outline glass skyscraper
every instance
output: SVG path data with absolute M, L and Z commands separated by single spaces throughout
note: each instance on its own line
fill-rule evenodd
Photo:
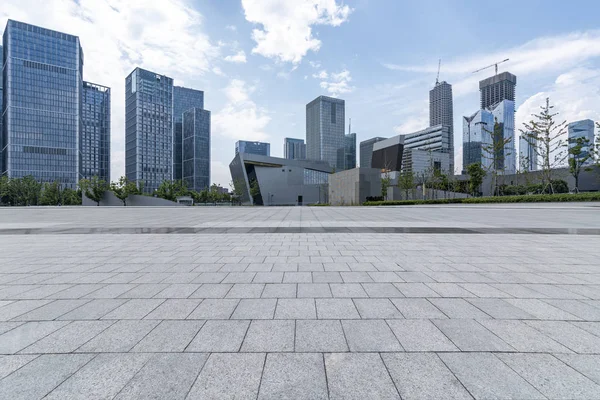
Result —
M 173 180 L 179 180 L 183 178 L 182 171 L 182 136 L 183 114 L 186 111 L 192 108 L 204 109 L 204 92 L 199 90 L 177 86 L 174 86 L 173 91 Z
M 449 139 L 448 149 L 450 164 L 449 170 L 450 174 L 454 174 L 454 146 L 453 123 L 453 103 L 452 86 L 446 82 L 437 82 L 433 89 L 429 91 L 430 101 L 430 122 L 429 126 L 432 127 L 439 125 L 445 125 L 449 127 L 450 138 Z
M 468 166 L 475 163 L 481 163 L 483 169 L 489 170 L 491 164 L 491 159 L 487 157 L 484 148 L 489 147 L 492 142 L 492 138 L 491 131 L 493 130 L 494 120 L 492 113 L 487 110 L 480 110 L 468 117 L 463 117 L 463 172 L 465 174 Z
M 568 147 L 571 148 L 577 144 L 572 141 L 581 137 L 587 139 L 589 144 L 592 145 L 594 144 L 594 121 L 587 119 L 573 122 L 568 124 L 568 141 L 569 139 Z M 590 146 L 582 146 L 581 153 L 579 157 L 581 159 L 588 157 L 590 148 Z M 593 160 L 591 158 L 584 164 L 588 165 L 593 163 Z M 568 156 L 572 158 L 572 155 Z
M 535 141 L 532 138 L 522 135 L 521 134 L 519 142 L 519 167 L 520 171 L 533 171 L 537 170 L 538 164 L 537 160 L 536 145 Z
M 262 142 L 258 142 L 246 141 L 240 140 L 235 143 L 235 154 L 241 153 L 254 154 L 266 156 L 270 156 L 270 143 Z
M 303 139 L 285 138 L 284 141 L 284 158 L 289 159 L 293 159 L 302 160 L 306 159 L 306 146 Z
M 196 191 L 200 191 L 210 186 L 210 112 L 201 108 L 193 108 L 183 112 L 183 124 L 182 167 L 183 165 L 182 177 L 188 188 Z
M 110 143 L 111 137 L 110 118 L 111 96 L 110 88 L 87 82 L 83 82 L 81 118 L 82 124 L 81 130 L 80 149 L 79 160 L 80 158 L 79 179 L 89 179 L 96 175 L 106 182 L 110 182 Z
M 356 133 L 350 133 L 345 135 L 344 158 L 345 163 L 344 168 L 345 170 L 352 169 L 356 168 L 356 163 L 357 159 L 356 154 L 356 142 L 357 138 Z
M 3 37 L 3 47 L 4 57 L 3 72 L 4 90 L 2 136 L 2 171 L 12 178 L 16 178 L 31 175 L 39 181 L 46 182 L 58 181 L 65 186 L 72 187 L 77 186 L 79 171 L 79 144 L 81 129 L 81 121 L 83 54 L 78 37 L 15 21 L 9 19 Z
M 126 108 L 126 122 L 125 133 L 126 137 L 125 166 L 126 175 L 129 180 L 144 183 L 144 192 L 153 193 L 164 180 L 170 181 L 173 177 L 173 79 L 169 77 L 139 68 L 135 68 L 125 80 Z
M 377 142 L 384 140 L 387 138 L 379 137 L 375 137 L 364 141 L 360 143 L 360 168 L 372 168 L 372 163 L 371 165 L 373 150 L 373 145 Z
M 331 166 L 339 171 L 344 169 L 345 165 L 344 154 L 345 130 L 345 101 L 340 99 L 333 98 L 325 96 L 320 96 L 315 99 L 306 105 L 306 126 L 307 158 L 311 160 L 320 160 L 327 161 Z

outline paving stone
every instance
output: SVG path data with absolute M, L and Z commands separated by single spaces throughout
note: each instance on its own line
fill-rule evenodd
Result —
M 203 272 L 191 282 L 196 283 L 210 283 L 214 284 L 217 283 L 221 283 L 227 275 L 226 273 L 216 272 Z
M 33 310 L 43 306 L 51 302 L 50 300 L 22 300 L 20 301 L 16 301 L 1 308 L 0 309 L 0 321 L 7 321 L 14 318 Z
M 333 400 L 340 399 L 349 400 L 378 399 L 382 400 L 389 399 L 401 399 L 382 360 L 378 354 L 368 353 L 333 353 L 325 355 L 325 362 L 328 386 L 329 388 L 329 398 Z
M 37 355 L 6 355 L 4 356 L 0 356 L 0 380 L 21 368 L 39 356 Z
M 90 361 L 95 356 L 88 354 L 64 354 L 60 355 L 49 354 L 42 355 L 37 358 L 0 381 L 0 398 L 14 400 L 24 400 L 39 399 L 43 398 L 58 385 Z
M 577 326 L 564 321 L 527 321 L 527 324 L 553 339 L 562 345 L 577 353 L 591 353 L 593 354 L 600 353 L 600 337 L 594 335 L 577 327 Z
M 136 352 L 179 352 L 184 351 L 200 330 L 205 321 L 191 320 L 166 320 L 161 322 L 149 333 L 135 345 L 131 351 Z
M 316 319 L 316 314 L 315 299 L 279 299 L 277 302 L 277 306 L 275 314 L 275 319 Z
M 283 280 L 283 272 L 258 272 L 255 276 L 253 282 L 256 283 L 281 283 Z
M 1 335 L 0 336 L 0 354 L 14 354 L 52 333 L 65 326 L 69 322 L 57 321 L 43 321 L 41 322 L 29 322 L 19 326 Z
M 168 399 L 184 399 L 198 376 L 208 357 L 206 354 L 155 354 L 145 365 L 126 385 L 119 393 L 116 400 L 153 399 L 157 400 Z
M 241 348 L 242 352 L 286 352 L 294 351 L 295 322 L 288 320 L 254 320 L 251 323 Z
M 515 306 L 501 299 L 491 298 L 474 298 L 472 299 L 467 299 L 468 302 L 495 319 L 534 319 L 534 316 Z
M 158 325 L 159 321 L 153 320 L 122 320 L 116 322 L 100 334 L 79 348 L 76 352 L 95 352 L 99 353 L 106 352 L 126 352 L 130 350 L 152 330 Z
M 52 294 L 45 298 L 52 299 L 78 299 L 83 297 L 104 287 L 104 284 L 78 284 L 66 289 Z
M 458 285 L 470 292 L 477 297 L 486 299 L 489 298 L 505 298 L 510 297 L 504 292 L 486 283 L 463 283 Z
M 262 298 L 295 298 L 297 291 L 297 284 L 266 284 L 264 290 L 261 295 Z
M 425 353 L 421 354 L 417 353 L 384 353 L 381 356 L 403 400 L 419 400 L 423 399 L 448 400 L 467 400 L 472 399 L 471 395 L 467 391 L 454 375 L 435 354 Z
M 391 283 L 363 283 L 362 285 L 369 297 L 381 298 L 383 297 L 387 298 L 404 297 L 404 295 Z
M 538 299 L 506 299 L 506 301 L 532 315 L 537 319 L 550 320 L 581 320 L 572 314 L 553 306 Z
M 313 282 L 316 283 L 343 283 L 343 281 L 339 272 L 313 272 Z
M 468 302 L 464 299 L 452 298 L 433 298 L 428 300 L 451 319 L 483 319 L 490 318 L 490 316 Z
M 336 320 L 298 320 L 296 323 L 295 348 L 295 352 L 344 352 L 349 350 L 346 341 L 340 321 Z
M 257 397 L 265 360 L 265 354 L 255 353 L 241 353 L 225 354 L 213 353 L 209 357 L 197 379 L 189 393 L 187 399 L 191 400 L 200 399 L 205 400 L 236 399 L 256 399 Z
M 478 322 L 492 332 L 505 342 L 520 352 L 533 352 L 564 353 L 570 353 L 571 351 L 554 340 L 521 321 L 501 320 L 503 321 L 493 320 L 482 320 Z
M 509 399 L 545 399 L 545 397 L 525 380 L 500 360 L 490 353 L 441 353 L 439 356 L 470 393 L 477 399 L 496 399 L 500 400 Z
M 533 290 L 526 287 L 521 284 L 509 283 L 499 283 L 497 284 L 491 284 L 489 285 L 500 290 L 516 298 L 526 299 L 528 298 L 535 299 L 548 297 L 539 292 Z M 503 279 L 506 279 L 506 274 L 502 274 Z
M 410 320 L 387 320 L 388 324 L 404 349 L 409 352 L 416 351 L 458 351 L 458 349 L 433 323 L 428 320 L 418 319 L 412 319 Z
M 277 299 L 241 299 L 237 307 L 231 317 L 233 319 L 273 319 L 277 302 Z
M 250 321 L 233 321 L 221 320 L 219 321 L 207 321 L 186 349 L 186 351 L 197 352 L 238 352 L 248 329 Z
M 95 337 L 113 324 L 113 321 L 74 321 L 39 340 L 21 351 L 21 353 L 41 353 L 69 353 L 74 351 L 82 345 Z
M 205 283 L 197 290 L 188 297 L 193 298 L 223 298 L 230 291 L 234 284 L 215 284 Z
M 77 308 L 57 318 L 59 320 L 95 320 L 99 319 L 113 310 L 124 304 L 128 300 L 124 299 L 98 299 L 96 300 L 92 300 Z
M 5 333 L 19 326 L 24 324 L 26 322 L 20 321 L 16 322 L 0 322 L 0 335 Z
M 588 321 L 600 321 L 600 308 L 595 307 L 578 300 L 559 299 L 555 300 L 551 299 L 548 299 L 543 301 L 551 305 L 567 312 L 583 320 Z
M 384 319 L 403 318 L 402 314 L 398 310 L 389 299 L 354 299 L 354 303 L 362 319 Z
M 127 383 L 148 361 L 152 355 L 148 354 L 100 354 L 52 391 L 46 398 L 50 400 L 59 400 L 78 399 L 82 398 L 89 399 L 99 399 L 114 398 Z
M 351 352 L 370 352 L 393 351 L 403 351 L 402 347 L 393 332 L 384 320 L 355 320 L 351 321 L 342 321 L 343 330 Z
M 432 322 L 462 351 L 515 351 L 515 349 L 499 338 L 476 321 L 465 319 L 461 320 L 445 319 L 447 320 L 434 320 Z
M 404 282 L 404 281 L 398 274 L 398 273 L 390 271 L 378 272 L 373 271 L 375 272 L 367 272 L 368 275 L 371 279 L 371 281 L 376 282 L 390 283 L 400 282 Z
M 423 283 L 394 283 L 394 286 L 406 297 L 440 297 L 440 295 L 432 289 Z
M 597 384 L 600 384 L 600 355 L 569 354 L 556 354 L 555 356 L 575 370 L 592 380 Z
M 105 315 L 102 319 L 120 320 L 125 319 L 133 319 L 135 320 L 142 319 L 164 302 L 164 299 L 132 299 Z
M 199 288 L 201 284 L 172 284 L 161 291 L 154 296 L 156 298 L 179 298 L 183 299 L 187 298 Z
M 317 315 L 319 319 L 359 319 L 360 316 L 351 299 L 315 299 L 317 310 Z
M 89 300 L 57 300 L 14 318 L 14 320 L 25 321 L 50 321 L 60 317 L 66 313 L 75 309 L 89 302 Z
M 222 283 L 233 283 L 231 284 L 240 283 L 251 283 L 254 278 L 256 274 L 253 272 L 230 272 L 232 273 L 228 273 L 226 277 L 222 281 Z
M 297 298 L 328 298 L 332 297 L 332 293 L 328 284 L 311 283 L 307 284 L 299 283 L 297 290 Z
M 270 353 L 267 356 L 260 388 L 258 399 L 329 399 L 328 394 L 323 357 L 321 354 L 300 354 Z
M 391 299 L 392 302 L 405 318 L 410 319 L 440 319 L 447 318 L 445 314 L 438 309 L 427 299 L 415 298 L 402 298 L 400 299 Z
M 205 299 L 192 313 L 188 315 L 187 319 L 229 319 L 240 301 L 237 299 Z
M 284 274 L 283 283 L 312 283 L 312 274 L 309 272 L 285 272 Z
M 367 293 L 366 293 L 361 284 L 355 283 L 345 283 L 339 284 L 331 283 L 330 287 L 334 298 L 355 298 L 368 297 Z
M 226 297 L 229 298 L 239 298 L 243 299 L 256 298 L 256 299 L 260 298 L 265 288 L 265 284 L 235 284 L 228 293 Z
M 194 311 L 201 301 L 200 299 L 176 299 L 167 299 L 156 308 L 144 317 L 144 319 L 186 319 L 192 311 Z
M 124 283 L 122 284 L 108 284 L 103 287 L 88 294 L 83 297 L 93 299 L 114 299 L 127 292 L 135 288 L 138 284 L 132 284 Z

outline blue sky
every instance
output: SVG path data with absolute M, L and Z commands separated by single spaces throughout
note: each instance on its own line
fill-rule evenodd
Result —
M 11 18 L 79 35 L 85 52 L 84 79 L 111 87 L 113 97 L 112 120 L 112 178 L 117 179 L 124 171 L 124 78 L 136 65 L 174 77 L 177 83 L 205 91 L 205 105 L 212 113 L 212 181 L 227 186 L 230 181 L 228 165 L 234 155 L 234 142 L 239 139 L 262 140 L 271 142 L 272 155 L 282 156 L 283 137 L 305 138 L 305 104 L 319 95 L 334 95 L 346 100 L 346 112 L 360 141 L 376 136 L 391 136 L 424 128 L 428 125 L 428 92 L 435 81 L 438 58 L 443 59 L 440 78 L 454 85 L 455 157 L 460 168 L 462 116 L 474 113 L 478 106 L 478 80 L 488 77 L 493 70 L 472 74 L 475 69 L 506 58 L 511 60 L 500 67 L 517 75 L 517 126 L 522 125 L 549 95 L 563 118 L 569 121 L 586 118 L 600 120 L 600 32 L 597 22 L 600 6 L 596 1 L 545 2 L 536 0 L 493 2 L 468 1 L 332 0 L 121 0 L 4 0 L 0 6 L 0 24 Z

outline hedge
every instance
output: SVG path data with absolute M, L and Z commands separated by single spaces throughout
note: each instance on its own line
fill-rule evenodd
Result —
M 600 192 L 590 192 L 592 193 L 568 194 L 548 194 L 528 195 L 506 196 L 482 197 L 475 197 L 460 199 L 444 199 L 422 200 L 409 200 L 387 201 L 366 202 L 362 205 L 369 206 L 384 206 L 407 205 L 445 204 L 472 204 L 495 203 L 509 203 L 532 202 L 575 202 L 600 201 Z

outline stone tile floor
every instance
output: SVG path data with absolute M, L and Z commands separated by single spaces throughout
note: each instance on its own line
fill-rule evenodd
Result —
M 600 207 L 573 205 L 529 205 L 504 207 L 422 207 L 378 209 L 352 208 L 302 209 L 291 208 L 95 209 L 0 209 L 0 305 L 0 399 L 458 399 L 600 399 L 600 235 L 503 233 L 506 228 L 600 228 Z M 283 233 L 160 234 L 122 234 L 70 233 L 69 229 L 91 226 L 131 227 L 218 226 L 242 227 L 303 226 L 476 227 L 499 229 L 487 234 Z M 36 227 L 61 227 L 53 234 L 12 234 L 7 230 Z

